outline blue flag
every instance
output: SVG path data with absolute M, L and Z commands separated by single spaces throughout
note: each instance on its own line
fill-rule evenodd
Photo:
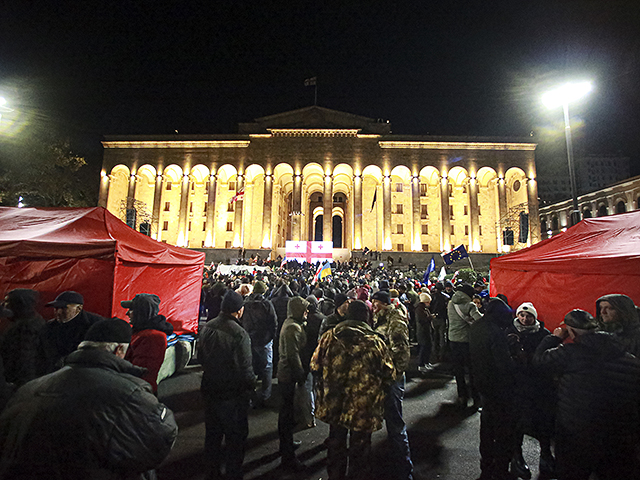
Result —
M 432 257 L 425 272 L 423 276 L 423 283 L 429 283 L 429 277 L 430 273 L 435 271 L 436 268 L 433 254 Z
M 443 260 L 447 266 L 456 261 L 470 257 L 464 245 L 460 245 L 446 254 L 442 254 Z

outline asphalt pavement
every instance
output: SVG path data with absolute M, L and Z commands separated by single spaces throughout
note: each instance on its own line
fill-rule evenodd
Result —
M 447 365 L 442 365 L 434 372 L 426 375 L 418 374 L 414 361 L 407 374 L 407 382 L 404 406 L 404 416 L 407 426 L 416 480 L 438 479 L 449 480 L 473 480 L 480 475 L 478 446 L 479 438 L 480 414 L 471 408 L 461 410 L 453 405 L 456 398 L 455 382 L 447 372 Z M 296 480 L 314 480 L 327 479 L 325 440 L 328 434 L 328 425 L 316 419 L 316 427 L 300 431 L 294 437 L 303 443 L 297 451 L 298 458 L 309 467 L 304 472 L 289 474 L 279 468 L 277 421 L 279 400 L 277 381 L 274 379 L 274 392 L 269 407 L 262 409 L 251 409 L 249 416 L 249 434 L 244 466 L 245 480 L 289 479 Z M 187 369 L 162 382 L 159 386 L 159 399 L 173 410 L 179 426 L 179 435 L 173 450 L 158 471 L 159 480 L 200 480 L 205 478 L 203 451 L 205 430 L 202 398 L 199 391 L 202 372 L 198 365 L 189 365 Z M 372 480 L 386 480 L 392 478 L 387 456 L 388 446 L 384 427 L 372 437 Z M 535 479 L 537 475 L 539 448 L 535 440 L 525 436 L 524 454 Z

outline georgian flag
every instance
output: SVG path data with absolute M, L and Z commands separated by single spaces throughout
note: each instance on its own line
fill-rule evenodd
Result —
M 333 243 L 330 241 L 286 241 L 285 249 L 285 253 L 287 260 L 295 260 L 301 263 L 305 262 L 313 263 L 317 262 L 332 261 L 333 257 L 332 253 L 333 249 Z

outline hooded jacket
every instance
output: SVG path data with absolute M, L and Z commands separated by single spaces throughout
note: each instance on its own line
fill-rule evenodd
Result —
M 632 299 L 625 295 L 619 294 L 611 294 L 600 297 L 596 302 L 596 318 L 601 330 L 607 332 L 612 333 L 619 342 L 624 346 L 625 350 L 639 358 L 640 356 L 640 321 L 637 309 Z M 617 311 L 617 320 L 613 322 L 603 323 L 600 312 L 600 304 L 603 300 L 607 302 Z
M 249 334 L 254 349 L 263 347 L 273 340 L 275 336 L 277 324 L 277 316 L 273 305 L 270 301 L 266 300 L 262 294 L 256 293 L 252 293 L 245 299 L 243 316 L 240 321 L 241 324 Z
M 362 321 L 346 320 L 322 337 L 311 361 L 311 367 L 316 379 L 316 416 L 324 422 L 357 431 L 372 432 L 380 429 L 382 425 L 385 395 L 395 376 L 395 370 L 391 356 L 382 336 Z
M 392 305 L 387 305 L 375 315 L 374 322 L 374 330 L 384 336 L 387 345 L 390 351 L 396 371 L 395 379 L 401 379 L 409 365 L 410 357 L 409 333 L 406 316 L 403 315 L 403 312 Z
M 475 321 L 480 319 L 482 315 L 478 310 L 475 304 L 468 295 L 461 291 L 456 291 L 449 302 L 447 308 L 447 313 L 449 321 L 449 327 L 448 332 L 450 341 L 453 342 L 467 343 L 469 340 L 469 326 Z
M 306 378 L 305 370 L 303 366 L 301 357 L 303 348 L 306 344 L 305 321 L 304 317 L 309 303 L 303 298 L 297 296 L 291 298 L 288 303 L 287 310 L 287 317 L 282 327 L 279 339 L 279 360 L 277 372 L 277 377 L 279 382 L 304 382 Z
M 0 339 L 0 352 L 4 365 L 6 381 L 20 386 L 37 377 L 39 373 L 39 358 L 41 347 L 40 334 L 45 325 L 45 321 L 36 310 L 38 299 L 38 292 L 28 289 L 14 289 L 7 294 L 7 307 L 11 316 L 9 327 Z
M 25 384 L 14 396 L 0 418 L 0 478 L 45 478 L 54 480 L 123 479 L 141 478 L 140 473 L 157 467 L 169 453 L 177 436 L 177 427 L 172 412 L 153 396 L 148 383 L 136 377 L 142 372 L 140 368 L 108 352 L 96 349 L 81 349 L 68 356 L 65 368 Z
M 147 370 L 142 378 L 150 383 L 154 392 L 157 392 L 157 382 L 158 374 L 164 360 L 167 346 L 167 335 L 173 333 L 173 326 L 167 321 L 165 316 L 159 314 L 160 299 L 157 295 L 144 293 L 135 295 L 130 311 L 130 319 L 133 331 L 132 340 L 125 358 L 132 363 Z
M 558 394 L 558 406 L 556 418 L 559 432 L 610 440 L 636 437 L 640 424 L 638 405 L 640 401 L 640 360 L 627 353 L 611 334 L 603 332 L 590 332 L 575 338 L 575 343 L 563 344 L 561 339 L 551 334 L 542 340 L 533 358 L 533 363 L 560 375 Z

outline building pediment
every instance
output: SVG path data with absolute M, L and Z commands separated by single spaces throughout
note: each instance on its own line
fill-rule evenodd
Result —
M 253 134 L 268 133 L 273 130 L 302 130 L 306 129 L 313 130 L 355 130 L 365 134 L 390 134 L 390 123 L 344 112 L 316 106 L 312 106 L 259 118 L 251 122 L 239 123 L 239 132 L 243 134 Z

